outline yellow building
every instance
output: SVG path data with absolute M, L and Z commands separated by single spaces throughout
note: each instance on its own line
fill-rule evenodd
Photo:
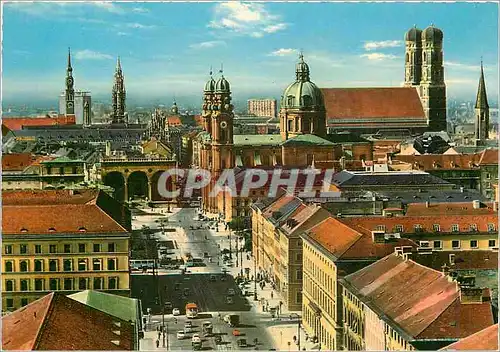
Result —
M 411 240 L 399 239 L 395 241 L 375 242 L 371 236 L 362 233 L 344 224 L 335 218 L 329 217 L 302 234 L 303 244 L 303 288 L 302 317 L 303 325 L 309 335 L 318 339 L 322 349 L 329 350 L 338 350 L 343 348 L 343 316 L 342 293 L 339 281 L 342 277 L 369 265 L 378 259 L 394 251 L 394 246 L 407 246 L 411 248 L 416 246 Z
M 286 308 L 291 311 L 300 311 L 302 306 L 302 296 L 303 262 L 301 233 L 329 216 L 329 212 L 319 206 L 303 204 L 302 200 L 288 193 L 284 193 L 271 203 L 256 202 L 252 207 L 252 221 L 253 249 L 254 257 L 261 272 L 269 277 L 275 285 L 276 289 Z
M 391 254 L 371 265 L 341 279 L 344 323 L 343 330 L 343 341 L 344 349 L 373 351 L 380 350 L 436 350 L 494 324 L 489 290 L 468 285 L 460 285 L 445 273 L 425 267 L 411 260 L 404 254 L 402 249 L 396 249 L 395 253 Z
M 12 311 L 33 301 L 52 291 L 62 291 L 68 294 L 88 289 L 101 290 L 114 294 L 129 295 L 130 290 L 129 275 L 130 212 L 103 192 L 95 190 L 40 190 L 38 191 L 8 191 L 3 193 L 2 218 L 2 306 L 4 310 Z

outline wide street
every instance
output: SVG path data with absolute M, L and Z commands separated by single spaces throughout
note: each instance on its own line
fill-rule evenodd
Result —
M 134 216 L 133 225 L 137 230 L 144 225 L 158 230 L 154 235 L 159 242 L 172 241 L 173 249 L 168 251 L 171 258 L 182 257 L 189 253 L 195 258 L 203 258 L 203 267 L 188 267 L 184 274 L 179 270 L 160 269 L 158 275 L 136 273 L 131 275 L 132 296 L 141 299 L 148 323 L 145 338 L 141 340 L 141 350 L 190 350 L 192 333 L 199 333 L 202 338 L 204 350 L 216 349 L 221 350 L 254 349 L 267 350 L 277 347 L 276 336 L 271 336 L 270 331 L 285 323 L 290 328 L 290 322 L 274 320 L 268 312 L 264 312 L 257 302 L 253 300 L 253 281 L 243 287 L 238 287 L 234 279 L 241 270 L 241 265 L 223 266 L 220 249 L 229 249 L 229 233 L 221 223 L 217 230 L 207 228 L 210 220 L 199 221 L 196 209 L 192 208 L 172 209 L 172 213 L 165 214 L 159 209 L 143 209 L 150 213 L 154 211 L 153 215 Z M 185 310 L 186 303 L 196 303 L 200 311 L 198 318 L 193 320 L 194 331 L 187 334 L 185 339 L 178 339 L 176 333 L 183 328 L 186 321 Z M 233 330 L 221 318 L 232 313 L 240 315 L 240 336 L 233 336 Z M 200 326 L 206 321 L 211 321 L 214 327 L 214 335 L 221 335 L 223 344 L 216 344 L 213 336 L 204 337 Z M 243 263 L 250 277 L 254 275 L 251 262 L 245 253 L 243 257 Z M 236 236 L 231 236 L 232 257 L 235 264 Z M 165 347 L 163 347 L 163 336 L 156 330 L 163 325 L 168 332 L 165 337 Z M 293 331 L 281 336 L 281 345 L 284 338 L 290 340 L 296 329 L 291 325 Z M 171 308 L 179 308 L 181 316 L 173 317 Z M 240 348 L 237 343 L 241 339 L 245 339 L 248 347 Z M 160 314 L 165 306 L 164 317 Z M 159 347 L 155 347 L 158 339 Z M 148 309 L 151 314 L 147 315 Z

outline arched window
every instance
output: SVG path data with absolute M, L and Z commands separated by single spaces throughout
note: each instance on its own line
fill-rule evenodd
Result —
M 408 64 L 409 60 L 409 55 L 410 54 L 406 53 L 406 61 Z
M 8 272 L 13 272 L 13 263 L 11 261 L 7 261 L 5 264 L 5 271 Z
M 12 280 L 6 280 L 6 291 L 14 291 L 14 284 Z
M 35 260 L 34 265 L 34 271 L 39 272 L 43 271 L 43 262 L 40 260 Z
M 23 272 L 27 272 L 28 270 L 28 262 L 26 261 L 21 261 L 20 264 L 20 271 Z
M 423 62 L 426 63 L 427 57 L 426 52 L 424 52 L 423 55 Z
M 289 106 L 293 106 L 294 104 L 294 96 L 291 95 L 287 97 L 287 105 Z
M 312 103 L 312 97 L 308 95 L 304 95 L 303 97 L 302 95 L 303 105 L 307 107 L 314 105 Z

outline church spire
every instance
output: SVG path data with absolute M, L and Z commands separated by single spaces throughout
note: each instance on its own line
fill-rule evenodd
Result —
M 69 47 L 68 49 L 68 62 L 67 71 L 69 76 L 70 74 L 71 71 L 72 73 L 71 58 L 71 52 Z
M 124 78 L 122 70 L 120 58 L 118 56 L 117 61 L 116 69 L 114 77 L 114 83 L 112 91 L 112 98 L 113 114 L 112 118 L 114 123 L 125 123 L 125 106 L 126 94 L 124 82 Z
M 487 103 L 487 98 L 485 82 L 484 77 L 483 62 L 481 59 L 481 71 L 478 89 L 476 103 L 475 108 L 478 109 L 485 109 L 489 108 L 488 101 Z
M 74 82 L 72 74 L 71 59 L 71 55 L 70 48 L 68 48 L 68 64 L 67 68 L 66 87 L 65 92 L 66 108 L 66 112 L 65 110 L 66 115 L 74 115 Z

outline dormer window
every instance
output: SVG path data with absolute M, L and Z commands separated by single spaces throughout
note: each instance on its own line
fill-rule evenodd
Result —
M 28 229 L 27 229 L 23 227 L 23 228 L 20 229 L 21 234 L 22 233 L 24 233 L 28 232 Z
M 488 232 L 495 232 L 495 224 L 493 223 L 488 223 Z
M 459 232 L 459 225 L 457 224 L 452 224 L 451 229 L 452 232 Z
M 477 232 L 477 224 L 470 224 L 470 231 L 473 232 Z
M 287 97 L 287 105 L 292 106 L 294 105 L 294 96 L 291 95 Z
M 396 225 L 395 227 L 395 231 L 401 233 L 402 233 L 404 228 L 403 229 L 403 225 Z
M 57 230 L 53 227 L 52 227 L 47 230 L 50 232 L 54 232 Z
M 438 224 L 433 224 L 433 228 L 434 232 L 440 232 L 440 225 Z
M 417 232 L 421 232 L 422 230 L 422 226 L 419 224 L 415 224 L 414 227 L 414 231 Z
M 87 232 L 87 229 L 85 227 L 81 227 L 77 230 L 80 232 Z
M 385 231 L 385 227 L 386 229 L 385 225 L 377 225 L 375 229 L 377 231 Z

